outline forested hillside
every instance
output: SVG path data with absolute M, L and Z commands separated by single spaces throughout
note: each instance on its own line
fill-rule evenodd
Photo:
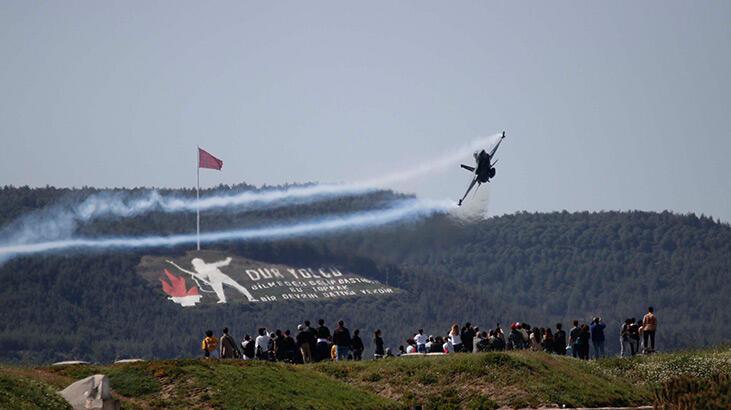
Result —
M 230 242 L 208 247 L 272 263 L 334 264 L 405 290 L 396 295 L 315 302 L 286 301 L 276 304 L 205 306 L 187 310 L 161 297 L 160 290 L 141 278 L 134 270 L 143 255 L 181 255 L 190 248 L 103 252 L 73 252 L 15 258 L 0 267 L 0 361 L 46 362 L 65 359 L 104 361 L 127 357 L 167 358 L 197 355 L 202 331 L 229 326 L 238 338 L 260 326 L 295 329 L 300 320 L 324 318 L 331 324 L 342 317 L 352 328 L 360 328 L 368 345 L 372 330 L 383 328 L 386 344 L 395 347 L 420 326 L 428 333 L 444 333 L 452 322 L 470 321 L 484 328 L 513 321 L 525 321 L 533 325 L 544 325 L 601 315 L 609 325 L 609 348 L 615 351 L 619 322 L 629 316 L 640 317 L 648 304 L 654 305 L 659 318 L 658 349 L 665 350 L 722 343 L 731 339 L 728 324 L 731 314 L 724 298 L 731 293 L 731 227 L 706 217 L 647 212 L 560 213 L 539 214 L 519 213 L 469 223 L 444 216 L 377 229 L 274 242 Z M 390 192 L 377 193 L 263 211 L 209 212 L 202 216 L 205 230 L 259 225 L 269 222 L 376 207 L 398 195 Z M 191 232 L 195 226 L 195 214 L 150 213 L 136 218 L 98 220 L 78 227 L 84 236 L 102 235 Z M 50 205 L 78 201 L 96 190 L 31 189 L 6 187 L 0 191 L 0 226 L 12 226 L 17 217 Z M 244 186 L 217 188 L 222 191 L 252 189 Z

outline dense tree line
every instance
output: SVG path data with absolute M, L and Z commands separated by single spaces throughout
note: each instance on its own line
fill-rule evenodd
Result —
M 256 260 L 302 265 L 335 264 L 404 290 L 394 296 L 349 298 L 324 302 L 284 302 L 277 304 L 203 306 L 185 310 L 165 299 L 159 289 L 134 272 L 144 254 L 182 254 L 186 249 L 159 249 L 130 252 L 73 252 L 17 258 L 0 265 L 0 361 L 46 362 L 71 358 L 104 361 L 127 357 L 176 357 L 196 355 L 203 330 L 229 326 L 238 338 L 260 326 L 295 329 L 300 320 L 324 318 L 332 324 L 340 318 L 367 336 L 377 327 L 383 328 L 386 344 L 395 347 L 420 326 L 430 333 L 444 333 L 453 321 L 470 321 L 484 327 L 524 320 L 533 325 L 546 325 L 599 315 L 608 323 L 609 348 L 616 350 L 620 321 L 631 316 L 640 317 L 649 303 L 655 306 L 659 318 L 658 347 L 664 350 L 721 343 L 731 339 L 731 331 L 727 327 L 731 314 L 724 298 L 731 293 L 731 228 L 706 216 L 636 212 L 522 213 L 469 222 L 438 216 L 424 221 L 371 230 L 274 242 L 225 242 L 214 247 Z M 387 191 L 274 209 L 204 213 L 204 226 L 208 229 L 225 229 L 381 206 L 398 195 Z M 0 226 L 12 226 L 14 220 L 35 210 L 64 203 L 74 203 L 98 191 L 93 189 L 18 188 L 6 187 L 0 190 L 4 211 L 0 216 Z M 136 218 L 99 220 L 79 226 L 81 235 L 130 235 L 189 232 L 194 225 L 194 215 L 153 213 Z M 254 188 L 243 185 L 215 189 L 224 192 Z M 165 191 L 189 197 L 192 191 Z M 133 196 L 146 190 L 117 191 Z

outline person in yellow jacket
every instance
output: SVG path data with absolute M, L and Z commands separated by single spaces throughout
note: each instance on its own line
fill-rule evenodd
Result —
M 201 343 L 201 347 L 204 352 L 204 357 L 210 359 L 211 353 L 216 351 L 218 346 L 218 339 L 214 336 L 212 330 L 206 331 L 206 336 Z

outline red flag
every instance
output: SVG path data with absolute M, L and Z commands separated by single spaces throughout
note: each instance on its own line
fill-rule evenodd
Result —
M 212 169 L 221 170 L 223 165 L 223 161 L 215 157 L 206 151 L 198 147 L 199 153 L 199 160 L 198 164 L 199 168 L 205 168 Z

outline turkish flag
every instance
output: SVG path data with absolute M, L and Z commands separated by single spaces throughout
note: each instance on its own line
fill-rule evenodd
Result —
M 199 159 L 198 164 L 199 168 L 205 168 L 212 169 L 221 170 L 223 165 L 223 161 L 215 157 L 206 151 L 198 147 L 199 155 Z

